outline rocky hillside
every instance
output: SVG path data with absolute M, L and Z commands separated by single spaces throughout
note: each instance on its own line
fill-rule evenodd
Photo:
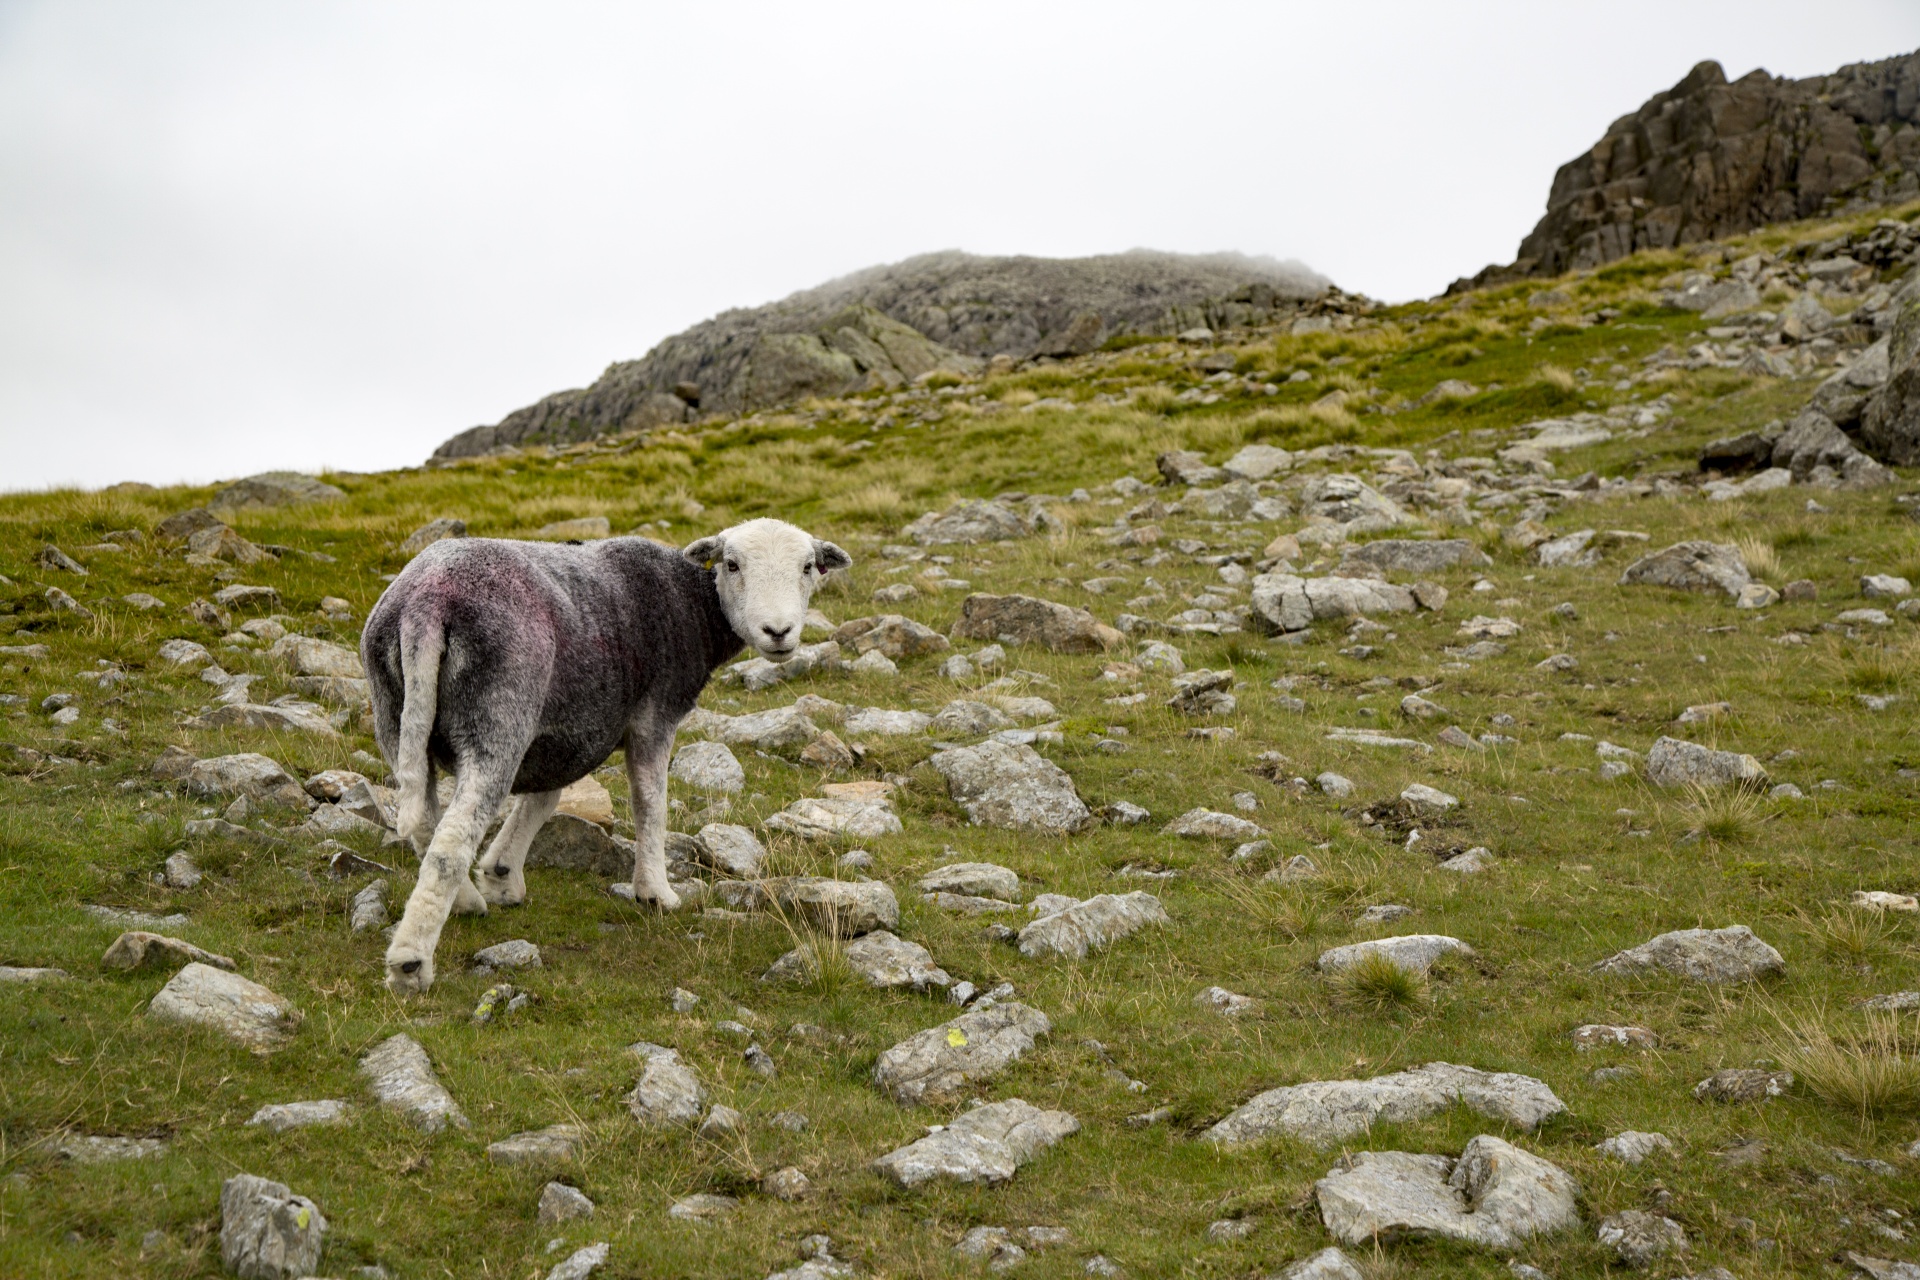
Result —
M 0 497 L 0 1277 L 495 1276 L 513 1280 L 1203 1277 L 1351 1280 L 1914 1276 L 1920 1191 L 1920 874 L 1912 857 L 1920 794 L 1920 314 L 1919 203 L 1437 300 L 1380 305 L 832 396 L 664 429 L 377 474 Z M 386 935 L 418 876 L 370 724 L 359 627 L 408 558 L 442 536 L 693 539 L 761 514 L 785 517 L 848 549 L 791 660 L 729 663 L 682 726 L 668 772 L 670 915 L 635 909 L 629 774 L 617 758 L 570 788 L 529 854 L 525 901 L 448 921 L 431 990 L 402 1002 L 381 987 Z
M 1508 266 L 1491 266 L 1449 291 L 1525 276 L 1548 276 L 1616 261 L 1637 250 L 1665 248 L 1742 233 L 1760 226 L 1920 196 L 1920 51 L 1801 80 L 1774 77 L 1759 68 L 1730 84 L 1719 62 L 1702 62 L 1675 86 L 1614 123 L 1600 141 L 1555 174 L 1546 214 L 1520 245 L 1518 259 Z
M 605 434 L 691 420 L 697 413 L 736 413 L 803 398 L 898 386 L 934 369 L 969 372 L 989 358 L 1083 354 L 1120 334 L 1171 334 L 1197 327 L 1240 327 L 1289 313 L 1329 285 L 1302 264 L 1231 254 L 1196 256 L 1141 251 L 1077 259 L 978 256 L 950 250 L 858 272 L 759 308 L 730 310 L 665 340 L 639 360 L 615 363 L 589 388 L 557 392 L 491 426 L 475 427 L 443 443 L 435 458 L 476 456 L 503 445 L 573 442 Z

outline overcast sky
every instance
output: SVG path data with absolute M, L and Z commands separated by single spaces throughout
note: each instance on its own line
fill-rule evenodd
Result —
M 808 4 L 168 3 L 0 0 L 0 489 L 226 478 L 272 467 L 368 470 L 419 462 L 443 438 L 597 374 L 721 308 L 762 303 L 857 268 L 935 249 L 1070 256 L 1146 247 L 1297 257 L 1351 289 L 1394 301 L 1428 294 L 1514 250 L 1542 211 L 1553 170 L 1701 58 L 1798 77 L 1920 48 L 1920 5 L 1913 0 L 1572 5 L 1034 3 Z

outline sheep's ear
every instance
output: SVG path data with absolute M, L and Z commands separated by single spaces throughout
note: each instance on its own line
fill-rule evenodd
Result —
M 700 567 L 710 569 L 723 553 L 723 542 L 719 536 L 710 536 L 696 541 L 685 547 L 682 552 L 685 558 Z
M 850 555 L 836 544 L 816 539 L 814 543 L 814 550 L 816 569 L 823 575 L 833 570 L 850 567 L 852 561 Z

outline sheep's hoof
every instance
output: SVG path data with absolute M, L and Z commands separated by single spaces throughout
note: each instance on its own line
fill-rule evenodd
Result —
M 511 869 L 504 866 L 495 866 L 476 879 L 478 892 L 490 905 L 500 907 L 517 907 L 525 901 L 525 883 L 523 875 L 511 873 Z
M 656 890 L 636 889 L 635 900 L 637 906 L 650 907 L 663 912 L 672 912 L 682 904 L 678 894 L 670 888 L 662 887 Z
M 431 957 L 420 957 L 405 948 L 389 952 L 386 961 L 386 985 L 394 994 L 404 996 L 423 994 L 432 986 L 434 971 Z
M 469 881 L 462 880 L 456 891 L 451 914 L 460 915 L 486 915 L 488 911 L 488 899 Z

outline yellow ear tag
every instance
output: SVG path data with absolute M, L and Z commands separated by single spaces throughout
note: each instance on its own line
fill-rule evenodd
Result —
M 965 1046 L 968 1042 L 966 1034 L 958 1028 L 953 1028 L 948 1031 L 947 1041 L 950 1046 L 959 1047 Z
M 310 1212 L 305 1206 L 299 1208 L 296 1217 L 296 1223 L 298 1228 L 302 1230 L 307 1229 L 310 1223 Z

